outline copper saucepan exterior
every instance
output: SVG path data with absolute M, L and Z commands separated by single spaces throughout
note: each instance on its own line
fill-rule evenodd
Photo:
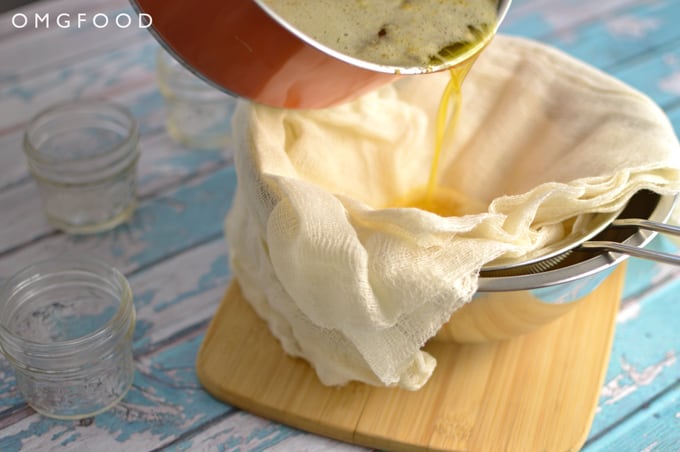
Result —
M 166 49 L 198 75 L 219 88 L 232 94 L 271 106 L 287 108 L 323 108 L 342 103 L 390 82 L 405 73 L 413 73 L 439 71 L 458 64 L 471 55 L 438 67 L 411 69 L 403 72 L 397 68 L 363 62 L 333 51 L 306 37 L 273 13 L 259 0 L 131 0 L 132 5 L 139 11 L 150 15 L 152 19 L 151 31 Z M 498 25 L 503 20 L 511 0 L 499 0 Z

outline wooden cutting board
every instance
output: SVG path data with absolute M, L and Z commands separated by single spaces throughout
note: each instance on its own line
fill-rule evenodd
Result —
M 439 362 L 429 382 L 420 391 L 412 392 L 394 388 L 378 388 L 359 383 L 338 387 L 323 387 L 306 361 L 287 356 L 267 328 L 243 298 L 237 285 L 232 282 L 208 330 L 197 357 L 197 374 L 204 387 L 216 398 L 261 416 L 314 433 L 365 446 L 392 450 L 489 451 L 576 451 L 583 445 L 592 421 L 607 366 L 625 271 L 622 264 L 599 288 L 558 320 L 534 332 L 505 342 L 481 344 L 430 343 L 425 347 Z

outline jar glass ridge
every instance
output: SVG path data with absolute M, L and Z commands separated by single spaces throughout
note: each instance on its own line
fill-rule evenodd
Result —
M 92 416 L 108 409 L 120 400 L 128 390 L 134 377 L 132 342 L 135 320 L 135 313 L 131 289 L 121 273 L 98 260 L 67 257 L 45 261 L 26 268 L 8 280 L 0 289 L 0 348 L 14 369 L 18 386 L 28 403 L 39 412 L 54 418 L 74 419 Z

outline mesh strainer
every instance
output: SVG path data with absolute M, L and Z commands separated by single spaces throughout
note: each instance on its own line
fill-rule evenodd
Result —
M 680 227 L 665 223 L 673 209 L 669 209 L 660 221 L 641 218 L 629 217 L 627 213 L 638 208 L 638 204 L 648 202 L 649 192 L 642 192 L 632 197 L 627 206 L 619 211 L 592 214 L 583 222 L 584 226 L 574 231 L 563 239 L 519 257 L 496 259 L 482 268 L 481 274 L 485 276 L 497 276 L 539 273 L 550 270 L 559 264 L 574 251 L 583 251 L 588 250 L 600 252 L 604 251 L 617 253 L 680 266 L 680 256 L 646 249 L 626 244 L 613 240 L 598 239 L 605 231 L 620 228 L 644 230 L 680 236 Z M 672 208 L 677 200 L 677 194 L 672 200 Z

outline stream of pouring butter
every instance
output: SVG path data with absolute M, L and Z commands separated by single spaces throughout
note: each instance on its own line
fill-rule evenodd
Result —
M 464 81 L 476 58 L 472 57 L 449 70 L 450 78 L 442 94 L 435 118 L 435 132 L 432 159 L 426 185 L 415 189 L 405 197 L 394 202 L 390 207 L 413 207 L 425 210 L 444 216 L 463 215 L 467 213 L 480 212 L 484 207 L 481 203 L 470 198 L 458 191 L 438 185 L 438 180 L 442 153 L 447 132 L 452 139 L 457 126 L 460 115 L 462 102 L 462 88 Z
M 463 198 L 462 194 L 448 190 L 448 202 L 442 206 L 436 195 L 437 181 L 443 145 L 446 132 L 450 129 L 454 134 L 457 127 L 461 109 L 462 97 L 462 85 L 474 61 L 474 57 L 450 69 L 450 78 L 444 90 L 436 116 L 434 151 L 425 194 L 425 203 L 422 207 L 427 210 L 442 215 L 452 215 L 460 212 L 462 206 L 457 205 L 456 212 L 451 212 L 451 202 L 458 204 L 469 201 Z M 454 106 L 450 118 L 447 122 L 452 101 Z M 472 206 L 465 206 L 469 209 Z
M 447 118 L 452 99 L 454 103 L 454 110 L 450 121 L 450 125 L 454 131 L 457 125 L 459 116 L 460 108 L 459 108 L 462 97 L 461 89 L 465 74 L 460 74 L 462 71 L 455 69 L 450 69 L 450 78 L 445 88 L 437 111 L 435 129 L 435 140 L 433 157 L 428 180 L 425 201 L 430 202 L 434 194 L 440 158 L 443 145 L 444 136 L 446 132 Z

